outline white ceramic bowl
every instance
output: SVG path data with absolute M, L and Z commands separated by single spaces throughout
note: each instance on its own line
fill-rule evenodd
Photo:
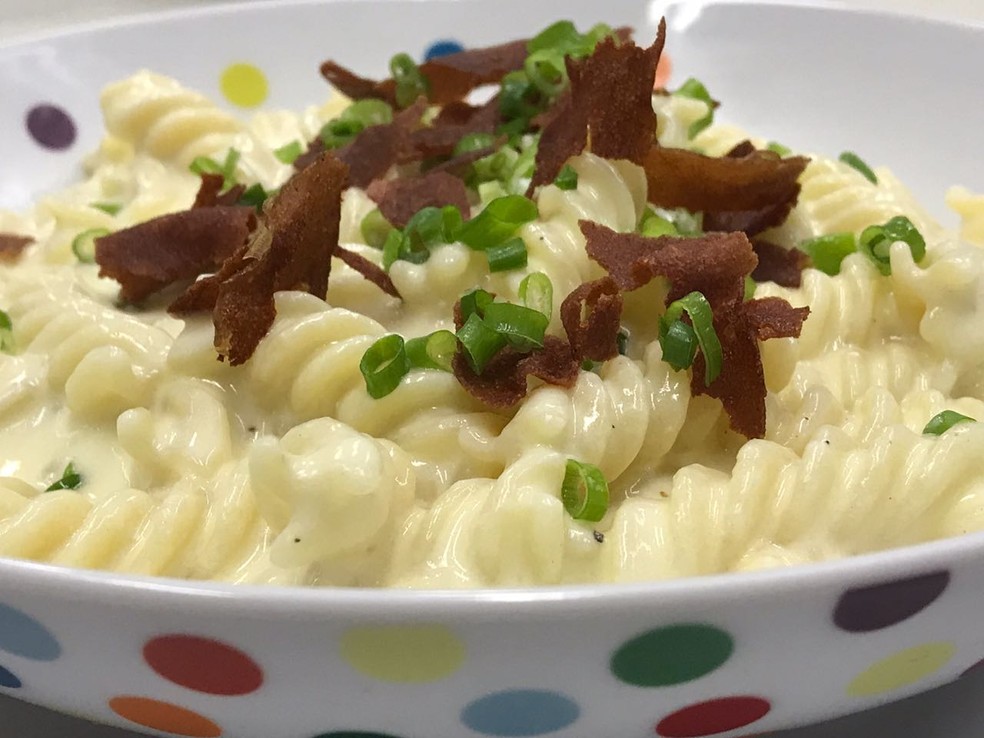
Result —
M 251 738 L 474 738 L 480 736 L 624 737 L 745 736 L 856 711 L 954 680 L 984 657 L 984 636 L 977 625 L 984 586 L 984 535 L 798 569 L 642 585 L 454 593 L 269 589 L 143 579 L 0 561 L 0 691 L 92 719 L 169 735 Z M 508 39 L 562 16 L 585 22 L 630 23 L 646 38 L 665 11 L 670 19 L 670 51 L 679 74 L 700 76 L 726 102 L 725 117 L 796 147 L 833 152 L 851 148 L 890 165 L 940 214 L 944 187 L 953 181 L 984 189 L 975 146 L 984 127 L 984 108 L 974 103 L 984 62 L 984 29 L 816 7 L 698 2 L 679 5 L 627 1 L 541 3 L 502 1 L 494 3 L 409 2 L 264 3 L 167 15 L 34 40 L 0 50 L 0 204 L 17 207 L 74 179 L 81 156 L 101 138 L 96 94 L 102 85 L 146 65 L 221 99 L 220 75 L 231 63 L 252 63 L 268 81 L 267 105 L 296 107 L 325 95 L 316 65 L 329 54 L 367 72 L 378 72 L 394 48 L 421 54 L 437 40 L 473 45 Z M 26 115 L 37 106 L 32 134 L 25 126 Z

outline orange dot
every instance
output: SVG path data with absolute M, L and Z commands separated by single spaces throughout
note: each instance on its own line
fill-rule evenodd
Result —
M 192 738 L 217 738 L 222 735 L 222 729 L 211 720 L 193 711 L 168 703 L 147 698 L 130 696 L 119 696 L 109 700 L 109 707 L 120 717 L 144 727 Z
M 665 87 L 671 78 L 673 70 L 672 60 L 669 54 L 664 52 L 661 56 L 659 60 L 655 75 L 654 85 L 654 89 L 657 90 Z

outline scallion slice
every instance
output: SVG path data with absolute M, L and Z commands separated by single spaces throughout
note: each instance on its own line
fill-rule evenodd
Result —
M 863 231 L 859 239 L 859 250 L 869 258 L 883 275 L 891 275 L 890 251 L 893 244 L 900 241 L 908 245 L 914 261 L 918 263 L 925 257 L 926 249 L 925 239 L 908 218 L 904 216 L 896 216 L 883 225 L 879 226 L 870 226 Z
M 411 339 L 406 342 L 406 354 L 412 368 L 434 369 L 448 372 L 452 371 L 452 360 L 457 347 L 457 338 L 454 333 L 446 330 L 440 330 L 425 336 Z
M 923 434 L 939 436 L 958 424 L 968 422 L 976 422 L 975 419 L 951 410 L 945 410 L 932 418 L 927 424 L 923 430 Z
M 869 165 L 854 152 L 846 151 L 839 156 L 839 160 L 853 168 L 860 173 L 873 184 L 878 185 L 878 179 L 876 175 Z
M 14 346 L 12 321 L 9 315 L 6 311 L 0 310 L 0 351 L 7 353 L 12 353 Z
M 591 522 L 599 522 L 605 515 L 609 506 L 609 490 L 607 481 L 599 468 L 591 464 L 568 459 L 561 491 L 561 498 L 566 511 L 573 519 Z
M 457 156 L 490 147 L 495 143 L 494 135 L 486 133 L 470 133 L 462 137 L 454 147 L 453 155 Z
M 720 374 L 723 363 L 723 350 L 713 325 L 713 310 L 702 293 L 694 291 L 670 304 L 660 322 L 659 340 L 663 350 L 665 360 L 676 370 L 687 368 L 692 365 L 695 354 L 692 347 L 693 342 L 688 336 L 692 334 L 704 357 L 705 369 L 705 384 L 710 386 Z M 681 320 L 684 311 L 690 316 L 692 325 L 688 325 Z M 689 355 L 689 363 L 684 363 Z
M 778 142 L 772 141 L 767 144 L 766 149 L 777 154 L 781 157 L 788 157 L 793 152 L 790 148 Z
M 397 259 L 419 264 L 425 262 L 429 259 L 431 248 L 440 244 L 453 242 L 455 235 L 461 227 L 462 219 L 460 212 L 454 205 L 440 207 L 425 207 L 412 216 L 402 232 L 395 230 L 396 236 L 391 232 L 386 237 L 383 248 L 383 266 L 387 271 Z
M 628 343 L 630 339 L 630 333 L 627 328 L 621 327 L 617 334 L 616 340 L 618 353 L 623 356 L 627 354 L 628 347 Z
M 393 225 L 384 217 L 379 208 L 375 208 L 364 217 L 360 225 L 360 232 L 367 245 L 379 249 L 383 249 L 390 234 L 395 230 Z
M 238 200 L 238 205 L 252 207 L 258 210 L 262 208 L 271 193 L 267 192 L 261 183 L 255 183 L 245 190 Z
M 465 223 L 457 233 L 457 239 L 475 250 L 483 250 L 501 243 L 511 237 L 523 225 L 537 218 L 538 212 L 536 204 L 527 198 L 519 195 L 508 195 L 492 201 L 474 218 Z
M 70 461 L 66 466 L 60 479 L 55 482 L 46 488 L 45 492 L 49 492 L 61 490 L 74 490 L 79 488 L 84 482 L 84 478 L 75 470 L 73 462 Z
M 303 152 L 303 147 L 300 141 L 294 141 L 274 150 L 274 154 L 277 159 L 283 163 L 289 165 L 293 164 L 300 156 Z
M 640 224 L 639 229 L 640 234 L 647 237 L 654 238 L 664 236 L 679 236 L 681 235 L 675 224 L 668 219 L 658 214 L 651 209 L 648 208 Z
M 799 249 L 810 256 L 813 266 L 820 271 L 832 276 L 839 274 L 843 260 L 848 256 L 857 251 L 857 242 L 854 234 L 845 232 L 822 236 L 805 241 L 800 244 Z
M 504 302 L 494 302 L 486 306 L 483 320 L 486 326 L 500 335 L 517 348 L 524 351 L 543 346 L 545 333 L 549 323 L 547 316 L 528 307 Z
M 689 78 L 680 88 L 672 94 L 696 100 L 706 103 L 708 107 L 707 114 L 692 124 L 688 130 L 688 136 L 691 140 L 712 124 L 714 119 L 715 102 L 704 84 L 696 78 Z
M 524 62 L 524 70 L 529 80 L 538 91 L 549 98 L 553 98 L 560 94 L 569 82 L 563 52 L 553 49 L 543 49 L 531 53 Z
M 111 216 L 115 216 L 122 210 L 123 204 L 107 202 L 94 202 L 90 206 Z
M 397 388 L 404 377 L 410 370 L 410 364 L 405 347 L 404 339 L 398 334 L 390 334 L 376 341 L 364 354 L 360 363 L 360 370 L 365 380 L 367 392 L 373 399 L 379 399 L 389 394 Z
M 400 108 L 410 107 L 420 96 L 426 97 L 429 92 L 429 83 L 417 64 L 408 54 L 401 53 L 392 57 L 389 66 L 395 85 L 395 99 Z
M 204 156 L 195 157 L 189 166 L 191 172 L 198 175 L 211 174 L 217 174 L 224 177 L 224 188 L 228 188 L 236 183 L 235 174 L 241 155 L 237 149 L 230 148 L 222 164 L 210 157 Z
M 488 261 L 490 272 L 499 272 L 526 267 L 528 258 L 528 253 L 524 240 L 516 237 L 491 247 L 485 250 Z
M 104 228 L 92 228 L 78 234 L 73 240 L 71 244 L 71 249 L 77 258 L 82 263 L 91 264 L 95 262 L 95 240 L 104 236 L 109 235 L 110 231 Z
M 372 99 L 357 100 L 343 111 L 340 116 L 330 121 L 321 129 L 320 137 L 325 146 L 330 149 L 339 148 L 349 143 L 360 133 L 365 129 L 369 127 L 391 123 L 393 119 L 393 111 L 390 105 L 383 101 Z
M 747 301 L 753 298 L 756 290 L 756 282 L 750 275 L 746 275 L 744 281 L 744 288 L 743 301 Z
M 494 302 L 494 296 L 490 293 L 481 289 L 477 289 L 462 296 L 460 300 L 460 308 L 462 321 L 466 321 L 474 314 L 480 318 L 484 317 L 486 308 Z
M 521 281 L 518 292 L 519 298 L 525 306 L 545 316 L 549 322 L 552 315 L 553 303 L 553 291 L 552 284 L 548 276 L 541 272 L 535 272 L 528 275 Z
M 471 313 L 456 335 L 472 368 L 476 373 L 481 374 L 488 363 L 508 342 L 506 337 L 489 327 L 477 313 Z
M 555 186 L 562 190 L 568 191 L 577 189 L 578 183 L 578 173 L 571 165 L 567 164 L 561 169 L 554 182 Z

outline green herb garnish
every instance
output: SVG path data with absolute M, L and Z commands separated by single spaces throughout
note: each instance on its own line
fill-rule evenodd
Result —
M 66 466 L 60 479 L 55 482 L 46 488 L 45 492 L 49 492 L 61 490 L 73 490 L 77 489 L 84 483 L 84 477 L 75 470 L 73 462 L 70 461 Z
M 389 394 L 398 387 L 403 377 L 410 371 L 410 364 L 405 347 L 404 339 L 399 334 L 391 334 L 377 340 L 364 354 L 360 363 L 360 370 L 364 378 L 368 394 L 375 399 L 379 399 Z
M 561 490 L 561 498 L 566 511 L 573 519 L 591 522 L 599 522 L 605 515 L 609 506 L 609 490 L 607 481 L 598 467 L 591 464 L 568 459 Z
M 873 184 L 878 185 L 878 180 L 877 176 L 868 164 L 855 153 L 849 151 L 842 153 L 839 157 L 840 161 L 850 166 L 860 173 Z
M 721 345 L 713 326 L 713 311 L 705 296 L 696 290 L 668 305 L 665 315 L 660 318 L 659 341 L 663 351 L 663 359 L 678 371 L 692 366 L 698 346 L 703 354 L 705 366 L 705 385 L 711 385 L 720 374 L 723 363 L 723 353 Z M 691 324 L 684 323 L 682 318 L 684 311 L 690 316 Z
M 977 422 L 974 418 L 969 417 L 955 411 L 949 410 L 945 410 L 932 418 L 927 424 L 923 430 L 923 434 L 939 436 L 949 430 L 957 424 L 969 422 Z

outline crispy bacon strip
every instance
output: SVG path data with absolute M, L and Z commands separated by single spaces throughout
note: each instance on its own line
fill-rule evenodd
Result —
M 192 279 L 217 268 L 243 245 L 256 225 L 255 212 L 250 208 L 214 206 L 168 214 L 96 239 L 95 244 L 95 259 L 100 267 L 99 275 L 116 279 L 121 284 L 120 297 L 127 302 L 138 302 L 174 283 Z
M 225 262 L 219 272 L 196 282 L 168 308 L 174 315 L 203 310 L 212 310 L 215 327 L 215 346 L 221 359 L 227 356 L 232 366 L 248 361 L 275 319 L 274 293 L 283 290 L 304 290 L 324 299 L 326 295 L 331 259 L 337 247 L 342 193 L 347 184 L 348 166 L 331 155 L 325 155 L 316 162 L 290 179 L 268 203 L 264 211 L 264 219 L 248 244 Z
M 396 115 L 392 123 L 368 127 L 356 136 L 353 141 L 335 152 L 335 156 L 349 167 L 349 182 L 351 186 L 365 188 L 374 180 L 384 176 L 392 166 L 400 162 L 413 160 L 415 154 L 411 135 L 420 125 L 420 120 L 427 107 L 426 101 L 421 98 L 410 107 Z
M 623 302 L 619 287 L 611 277 L 604 278 L 583 284 L 569 294 L 561 305 L 561 318 L 575 358 L 596 361 L 605 361 L 618 355 L 618 335 Z
M 665 20 L 660 23 L 657 40 L 646 50 L 630 42 L 618 43 L 610 38 L 600 41 L 591 57 L 580 60 L 567 59 L 567 69 L 570 80 L 570 94 L 558 100 L 553 111 L 541 121 L 543 130 L 537 154 L 536 167 L 528 195 L 536 187 L 553 181 L 566 162 L 589 146 L 591 151 L 601 157 L 612 159 L 627 159 L 641 165 L 655 139 L 656 119 L 651 100 L 656 70 L 665 42 L 666 27 Z
M 470 134 L 485 133 L 492 134 L 501 120 L 498 95 L 482 106 L 475 107 L 459 101 L 451 103 L 444 108 L 430 126 L 419 129 L 412 134 L 413 145 L 420 158 L 425 158 L 450 156 L 461 139 Z
M 751 275 L 756 282 L 764 282 L 771 281 L 781 286 L 792 288 L 797 288 L 801 286 L 802 270 L 810 263 L 807 255 L 795 248 L 787 249 L 772 243 L 760 239 L 756 239 L 751 242 L 758 258 L 758 263 Z
M 377 180 L 368 187 L 367 193 L 378 205 L 382 214 L 391 224 L 400 229 L 404 228 L 413 215 L 425 207 L 441 207 L 447 205 L 455 205 L 467 218 L 470 208 L 467 190 L 462 180 L 446 172 L 438 171 L 428 173 L 420 177 L 391 180 Z
M 11 233 L 4 233 L 0 232 L 0 263 L 12 263 L 17 261 L 28 246 L 34 242 L 34 238 L 27 236 L 23 236 Z
M 388 274 L 381 267 L 357 253 L 338 245 L 335 251 L 334 255 L 369 281 L 377 285 L 382 291 L 396 298 L 402 298 Z
M 217 174 L 202 174 L 201 183 L 192 208 L 194 209 L 206 207 L 225 206 L 235 206 L 246 189 L 245 185 L 239 184 L 232 187 L 227 192 L 221 193 L 225 183 L 224 176 Z

